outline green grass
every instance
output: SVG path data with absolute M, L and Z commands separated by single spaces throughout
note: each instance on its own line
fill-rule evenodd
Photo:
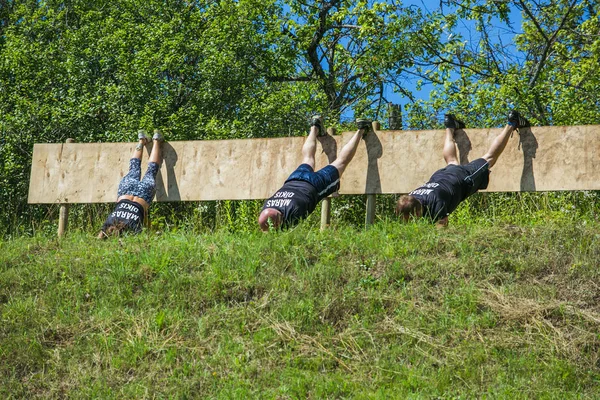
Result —
M 382 398 L 468 399 L 473 398 L 600 398 L 600 233 L 600 222 L 566 219 L 523 225 L 456 224 L 442 231 L 426 224 L 401 225 L 382 222 L 365 231 L 343 226 L 322 233 L 307 224 L 285 233 L 148 234 L 103 242 L 80 232 L 59 241 L 41 236 L 0 242 L 0 398 Z

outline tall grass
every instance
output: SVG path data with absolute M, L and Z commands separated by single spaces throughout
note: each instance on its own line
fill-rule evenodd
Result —
M 600 214 L 600 192 L 588 191 L 579 192 L 513 193 L 478 193 L 463 202 L 450 218 L 451 223 L 464 225 L 473 224 L 491 226 L 497 224 L 532 224 L 557 219 L 576 219 L 588 221 L 597 221 Z M 161 232 L 171 232 L 184 231 L 192 233 L 201 233 L 225 230 L 232 232 L 246 232 L 258 230 L 256 220 L 264 201 L 256 201 L 227 201 L 172 203 L 156 203 L 152 205 L 150 215 L 152 229 Z M 38 220 L 16 221 L 14 226 L 5 226 L 1 232 L 5 238 L 42 233 L 50 235 L 56 232 L 59 208 L 56 204 L 49 206 L 31 206 L 37 209 L 37 214 L 44 216 Z M 365 214 L 365 196 L 341 196 L 332 199 L 332 225 L 349 225 L 358 228 L 364 226 Z M 70 205 L 70 229 L 85 232 L 97 231 L 113 208 L 114 204 L 97 204 L 93 205 Z M 394 209 L 398 195 L 377 195 L 376 217 L 377 221 L 395 220 Z M 320 205 L 307 222 L 312 226 L 318 226 L 320 218 Z
M 45 398 L 439 398 L 597 398 L 600 394 L 600 344 L 597 333 L 600 326 L 599 281 L 600 223 L 591 219 L 578 219 L 559 209 L 524 224 L 504 213 L 468 221 L 464 207 L 447 230 L 420 223 L 401 225 L 384 219 L 367 230 L 341 222 L 321 233 L 310 221 L 290 231 L 262 234 L 254 230 L 232 232 L 224 227 L 210 233 L 156 232 L 101 242 L 84 232 L 74 232 L 61 241 L 41 235 L 0 242 L 0 397 Z

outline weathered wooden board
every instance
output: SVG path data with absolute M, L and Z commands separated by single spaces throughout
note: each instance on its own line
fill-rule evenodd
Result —
M 212 141 L 177 141 L 164 143 L 163 148 L 164 161 L 158 174 L 156 201 L 170 201 L 267 198 L 279 188 L 290 174 L 302 161 L 301 149 L 305 139 L 301 137 Z M 95 203 L 116 201 L 118 184 L 129 168 L 129 160 L 136 143 L 67 143 L 63 144 L 35 144 L 34 149 L 28 203 Z M 335 158 L 337 142 L 330 136 L 318 139 L 317 166 L 323 166 Z M 142 175 L 145 171 L 151 145 L 147 145 L 142 162 Z
M 600 190 L 600 125 L 583 126 L 537 127 L 523 129 L 513 134 L 495 166 L 491 170 L 488 192 L 532 191 Z M 345 194 L 378 193 L 406 193 L 426 182 L 436 170 L 445 166 L 442 154 L 445 132 L 441 130 L 429 131 L 382 131 L 367 137 L 366 146 L 360 146 L 353 162 L 345 172 L 340 193 Z M 501 129 L 468 129 L 455 132 L 461 165 L 483 156 Z M 344 139 L 348 140 L 352 133 L 344 133 Z
M 286 138 L 204 141 L 168 142 L 164 144 L 164 160 L 157 178 L 157 201 L 215 200 L 220 199 L 262 199 L 272 195 L 302 160 L 301 150 L 305 137 Z M 569 127 L 536 127 L 513 134 L 504 153 L 492 170 L 488 191 L 600 190 L 600 126 L 573 126 Z M 98 143 L 74 144 L 35 144 L 34 150 L 28 203 L 81 203 L 114 202 L 120 179 L 127 173 L 129 158 L 135 143 Z M 425 131 L 381 131 L 369 134 L 342 178 L 341 194 L 382 193 L 407 193 L 426 181 L 434 171 L 445 166 L 442 156 L 444 130 Z M 482 156 L 501 129 L 468 129 L 457 132 L 457 143 L 463 164 Z M 325 166 L 354 132 L 346 132 L 339 136 L 322 138 L 318 146 L 317 167 Z M 142 165 L 148 161 L 145 153 Z

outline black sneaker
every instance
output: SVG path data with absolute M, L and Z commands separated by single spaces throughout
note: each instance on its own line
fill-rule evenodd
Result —
M 445 114 L 444 119 L 444 124 L 446 128 L 457 129 L 463 129 L 465 128 L 465 124 L 461 121 L 457 119 L 456 118 L 453 114 Z
M 356 125 L 359 130 L 363 129 L 367 131 L 368 131 L 371 129 L 372 125 L 372 121 L 367 119 L 362 118 L 358 118 L 357 120 L 356 118 Z
M 529 127 L 530 123 L 527 119 L 522 116 L 521 116 L 519 112 L 515 110 L 513 110 L 509 112 L 508 117 L 508 124 L 516 128 Z
M 314 126 L 319 130 L 318 136 L 322 136 L 326 135 L 326 132 L 323 127 L 324 123 L 323 122 L 323 117 L 319 115 L 315 115 L 311 118 L 310 125 L 311 127 Z

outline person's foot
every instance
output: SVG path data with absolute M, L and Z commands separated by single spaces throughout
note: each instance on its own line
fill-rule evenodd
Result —
M 156 141 L 164 141 L 164 137 L 163 136 L 160 132 L 160 130 L 156 129 L 155 131 L 154 129 L 154 134 L 152 139 Z
M 372 125 L 372 121 L 368 119 L 361 118 L 357 118 L 359 119 L 356 119 L 356 125 L 359 130 L 364 130 L 368 131 L 371 129 Z
M 144 130 L 139 130 L 138 133 L 138 137 L 139 141 L 143 143 L 143 145 L 147 144 L 149 142 L 149 138 L 146 135 Z
M 318 129 L 318 136 L 324 136 L 326 135 L 326 131 L 324 129 L 324 124 L 323 117 L 319 115 L 315 115 L 311 118 L 310 125 L 311 127 L 314 126 Z
M 508 124 L 515 128 L 529 127 L 530 123 L 525 117 L 521 116 L 519 112 L 515 110 L 511 110 L 508 115 Z
M 445 114 L 444 119 L 444 124 L 446 128 L 455 129 L 463 129 L 465 128 L 465 124 L 461 121 L 457 119 L 456 118 L 453 114 Z
M 362 138 L 366 140 L 366 135 L 370 130 L 372 127 L 372 121 L 368 119 L 361 118 L 357 118 L 356 121 L 357 128 L 360 130 L 363 130 Z

